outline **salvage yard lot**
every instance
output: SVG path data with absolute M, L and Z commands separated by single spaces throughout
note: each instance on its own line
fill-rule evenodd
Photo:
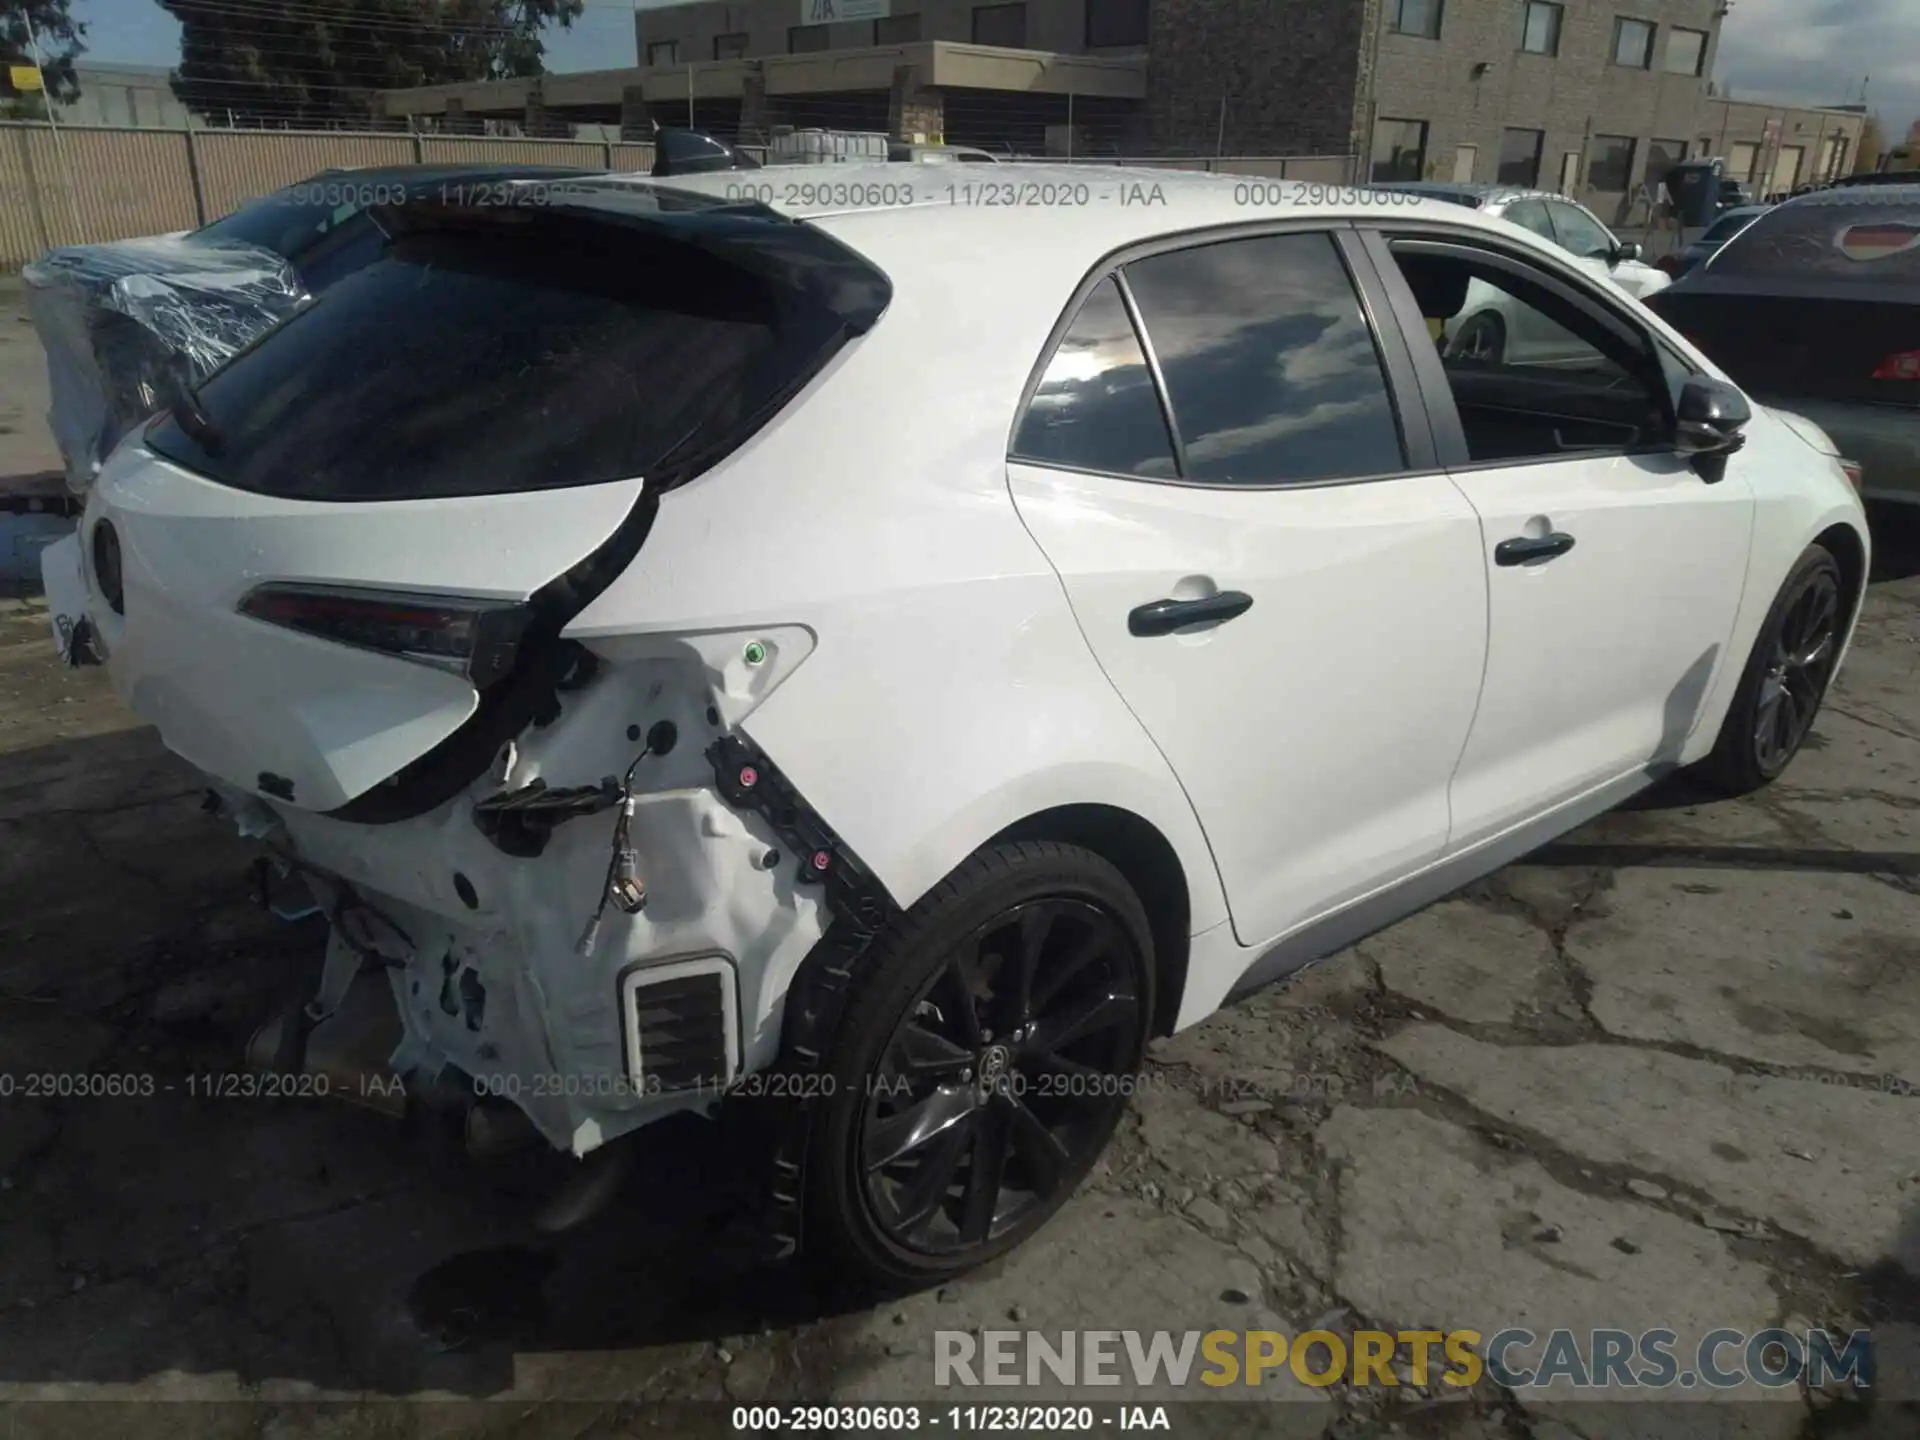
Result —
M 317 959 L 318 931 L 272 920 L 251 901 L 246 846 L 201 812 L 195 777 L 119 706 L 99 671 L 62 671 L 36 601 L 0 601 L 0 1074 L 13 1080 L 0 1102 L 0 1398 L 165 1398 L 232 1402 L 192 1412 L 195 1433 L 410 1433 L 378 1399 L 419 1395 L 517 1401 L 458 1412 L 465 1433 L 582 1436 L 658 1428 L 658 1400 L 933 1400 L 933 1332 L 944 1329 L 1552 1328 L 1874 1328 L 1878 1399 L 1784 1391 L 1740 1406 L 1517 1403 L 1485 1383 L 1471 1394 L 1282 1389 L 1261 1433 L 1554 1436 L 1920 1434 L 1920 585 L 1910 540 L 1888 539 L 1853 655 L 1809 746 L 1777 787 L 1751 800 L 1707 803 L 1672 786 L 1298 977 L 1157 1046 L 1148 1081 L 1093 1183 L 1032 1244 L 964 1282 L 876 1307 L 743 1260 L 727 1238 L 740 1209 L 719 1137 L 697 1122 L 642 1137 L 641 1182 L 607 1215 L 552 1245 L 533 1245 L 523 1221 L 555 1167 L 540 1158 L 480 1169 L 377 1114 L 334 1103 L 209 1096 L 191 1077 L 235 1071 L 245 1038 Z M 89 1075 L 134 1095 L 27 1097 L 31 1075 Z M 280 1408 L 322 1394 L 370 1402 L 323 1416 Z M 943 1399 L 1037 1399 L 1025 1391 Z

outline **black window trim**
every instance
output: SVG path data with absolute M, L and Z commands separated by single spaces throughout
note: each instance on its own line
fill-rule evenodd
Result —
M 1391 7 L 1387 28 L 1389 33 L 1412 38 L 1437 41 L 1441 39 L 1445 21 L 1446 0 L 1434 0 L 1433 27 L 1431 32 L 1401 28 L 1400 22 L 1404 13 L 1405 0 L 1386 0 Z
M 1420 253 L 1475 261 L 1515 273 L 1517 277 L 1541 286 L 1591 316 L 1630 348 L 1643 349 L 1652 368 L 1661 372 L 1657 388 L 1673 424 L 1672 399 L 1659 356 L 1671 348 L 1658 333 L 1636 322 L 1593 286 L 1590 277 L 1550 255 L 1525 254 L 1492 236 L 1454 229 L 1432 221 L 1360 222 L 1360 238 L 1389 296 L 1402 332 L 1413 322 L 1422 336 L 1427 334 L 1425 319 L 1394 258 L 1392 246 L 1399 245 Z M 1475 461 L 1469 454 L 1464 430 L 1438 350 L 1430 343 L 1414 347 L 1412 361 L 1426 405 L 1441 470 L 1450 473 L 1564 463 L 1571 459 L 1674 453 L 1668 444 L 1586 448 L 1574 453 Z
M 1011 419 L 1005 446 L 1005 463 L 1143 484 L 1228 492 L 1282 492 L 1391 481 L 1445 473 L 1416 364 L 1388 302 L 1389 298 L 1350 218 L 1323 216 L 1282 221 L 1243 222 L 1156 236 L 1112 252 L 1092 268 L 1075 289 L 1040 350 Z M 1348 274 L 1374 342 L 1388 398 L 1400 435 L 1404 466 L 1392 471 L 1254 484 L 1194 480 L 1187 477 L 1184 450 L 1158 359 L 1121 272 L 1127 264 L 1161 254 L 1238 240 L 1299 233 L 1328 234 Z M 1089 295 L 1109 276 L 1115 277 L 1149 370 L 1174 447 L 1177 477 L 1159 477 L 1092 469 L 1018 454 L 1015 445 L 1018 430 L 1054 356 Z
M 1521 7 L 1522 23 L 1518 49 L 1519 53 L 1535 55 L 1544 58 L 1558 58 L 1564 38 L 1564 27 L 1567 7 L 1563 0 L 1522 0 Z M 1527 23 L 1535 4 L 1545 5 L 1558 12 L 1552 32 L 1552 46 L 1545 50 L 1533 50 L 1527 46 Z
M 1646 72 L 1654 69 L 1660 28 L 1658 22 L 1636 15 L 1622 13 L 1615 16 L 1609 62 L 1613 66 Z M 1636 63 L 1619 60 L 1620 45 L 1625 28 L 1629 24 L 1646 26 L 1647 38 L 1641 60 Z

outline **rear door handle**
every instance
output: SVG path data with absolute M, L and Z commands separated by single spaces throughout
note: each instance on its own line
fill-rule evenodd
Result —
M 1517 566 L 1558 557 L 1574 548 L 1575 537 L 1563 532 L 1555 532 L 1541 537 L 1514 537 L 1500 542 L 1493 551 L 1496 564 L 1503 567 Z
M 1244 614 L 1253 604 L 1252 597 L 1240 591 L 1222 591 L 1210 596 L 1189 600 L 1163 599 L 1138 606 L 1128 614 L 1129 633 L 1137 637 L 1164 635 L 1187 626 L 1211 621 L 1222 622 Z

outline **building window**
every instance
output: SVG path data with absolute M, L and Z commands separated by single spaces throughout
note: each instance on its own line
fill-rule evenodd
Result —
M 1668 43 L 1665 55 L 1664 69 L 1669 73 L 1697 76 L 1705 74 L 1705 58 L 1709 35 L 1705 32 L 1670 26 Z
M 918 12 L 875 19 L 873 41 L 874 45 L 888 45 L 918 42 L 921 38 L 920 17 Z
M 1669 172 L 1687 158 L 1688 147 L 1687 142 L 1680 140 L 1652 139 L 1649 143 L 1645 182 L 1658 190 L 1665 182 Z
M 743 58 L 747 53 L 748 37 L 745 32 L 716 35 L 713 41 L 713 57 L 716 61 Z
M 1594 190 L 1610 193 L 1624 193 L 1628 188 L 1633 170 L 1636 142 L 1632 137 L 1594 135 L 1589 153 L 1588 184 Z
M 790 27 L 788 33 L 788 52 L 792 54 L 820 52 L 829 49 L 829 27 L 825 24 Z
M 975 6 L 972 12 L 971 39 L 976 44 L 1014 48 L 1026 48 L 1026 5 L 1022 3 Z
M 1530 53 L 1556 57 L 1559 49 L 1564 7 L 1546 0 L 1526 0 L 1521 50 Z
M 1497 178 L 1500 183 L 1519 186 L 1532 187 L 1538 185 L 1544 133 L 1538 130 L 1513 128 L 1503 131 L 1499 168 Z
M 1149 24 L 1149 0 L 1087 0 L 1086 15 L 1086 44 L 1088 49 L 1139 47 L 1148 44 Z
M 1381 117 L 1375 124 L 1371 161 L 1371 178 L 1372 182 L 1417 181 L 1424 178 L 1428 125 L 1425 121 Z
M 1651 67 L 1656 29 L 1654 23 L 1622 17 L 1616 20 L 1614 35 L 1613 64 L 1643 70 Z
M 646 65 L 651 66 L 669 66 L 678 64 L 677 41 L 667 40 L 647 43 L 646 52 Z
M 1397 33 L 1436 39 L 1440 36 L 1443 0 L 1390 0 L 1390 28 Z

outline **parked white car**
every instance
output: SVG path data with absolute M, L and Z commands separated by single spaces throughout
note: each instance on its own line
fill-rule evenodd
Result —
M 1587 274 L 1613 283 L 1639 300 L 1672 284 L 1670 275 L 1641 259 L 1638 243 L 1620 241 L 1588 209 L 1562 196 L 1538 190 L 1486 184 L 1411 182 L 1381 188 L 1469 207 L 1520 226 L 1563 249 Z M 1498 288 L 1481 285 L 1470 291 L 1467 305 L 1443 339 L 1450 355 L 1496 362 L 1509 356 L 1519 363 L 1580 365 L 1584 347 L 1578 339 L 1534 310 L 1513 307 Z
M 405 1032 L 387 1063 L 417 1094 L 453 1087 L 583 1157 L 662 1115 L 725 1101 L 771 1121 L 768 1229 L 892 1281 L 920 1282 L 977 1264 L 1030 1236 L 1089 1170 L 1124 1110 L 1147 1044 L 1500 866 L 1685 765 L 1730 791 L 1765 785 L 1800 747 L 1851 634 L 1868 567 L 1868 529 L 1845 469 L 1817 430 L 1753 407 L 1697 349 L 1553 245 L 1470 209 L 1225 177 L 1033 166 L 1021 181 L 1071 199 L 1050 208 L 969 206 L 891 166 L 853 167 L 788 211 L 727 202 L 728 175 L 583 181 L 546 206 L 404 207 L 388 251 L 230 363 L 114 455 L 90 491 L 80 533 L 44 561 L 57 637 L 74 662 L 104 659 L 117 689 L 327 912 L 332 937 L 316 992 L 262 1040 L 263 1057 L 294 1071 L 348 1051 L 364 1015 Z M 1475 283 L 1536 309 L 1588 345 L 1580 367 L 1448 361 L 1425 329 L 1455 319 Z

